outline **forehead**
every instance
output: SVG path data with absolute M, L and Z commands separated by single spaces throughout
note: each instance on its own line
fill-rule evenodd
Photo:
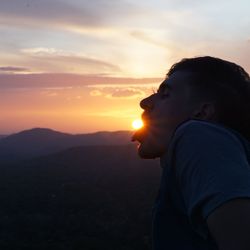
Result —
M 178 91 L 186 89 L 189 89 L 189 83 L 191 79 L 191 74 L 190 72 L 182 71 L 176 71 L 163 81 L 160 85 L 158 91 L 163 91 L 167 89 L 174 90 L 175 92 Z

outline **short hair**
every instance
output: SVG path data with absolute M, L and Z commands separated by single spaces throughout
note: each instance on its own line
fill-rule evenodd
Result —
M 191 87 L 195 94 L 200 99 L 208 98 L 211 100 L 215 101 L 216 109 L 218 117 L 216 121 L 227 127 L 231 128 L 239 132 L 248 139 L 250 140 L 250 78 L 248 73 L 240 66 L 234 63 L 217 58 L 207 56 L 202 57 L 185 58 L 173 65 L 167 73 L 167 77 L 168 77 L 177 71 L 186 71 L 191 73 L 191 79 L 188 83 Z

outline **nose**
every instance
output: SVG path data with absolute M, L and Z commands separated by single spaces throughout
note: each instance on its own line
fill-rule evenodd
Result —
M 151 110 L 153 108 L 154 104 L 154 98 L 155 94 L 153 94 L 147 97 L 142 100 L 141 99 L 140 106 L 141 108 L 145 110 Z

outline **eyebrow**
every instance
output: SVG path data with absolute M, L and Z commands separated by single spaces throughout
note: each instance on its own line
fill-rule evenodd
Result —
M 162 83 L 161 83 L 157 91 L 157 93 L 162 92 L 164 92 L 167 88 L 167 90 L 171 90 L 172 89 L 171 86 L 170 86 L 164 82 Z

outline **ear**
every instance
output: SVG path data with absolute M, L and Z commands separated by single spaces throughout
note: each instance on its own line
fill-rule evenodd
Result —
M 214 103 L 201 103 L 198 108 L 196 108 L 192 115 L 192 118 L 200 119 L 205 120 L 214 120 L 215 118 L 215 107 Z

